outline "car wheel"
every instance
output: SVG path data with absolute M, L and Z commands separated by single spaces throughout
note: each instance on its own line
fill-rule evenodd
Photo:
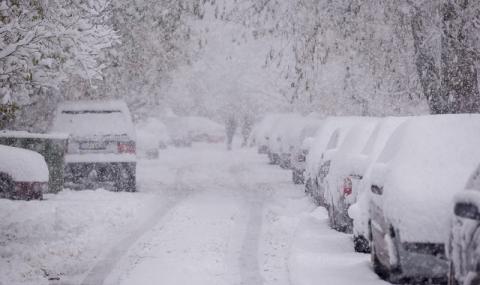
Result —
M 15 192 L 15 184 L 13 179 L 9 174 L 2 172 L 0 172 L 0 198 L 6 198 L 11 199 L 15 195 L 14 190 Z
M 356 252 L 363 253 L 370 253 L 370 244 L 368 240 L 362 235 L 355 235 L 354 238 L 354 248 Z
M 396 268 L 392 269 L 385 266 L 380 262 L 376 253 L 376 248 L 375 241 L 373 238 L 371 245 L 371 261 L 373 269 L 374 272 L 382 279 L 394 284 L 397 284 L 405 282 L 405 280 L 401 274 L 401 270 Z M 371 232 L 371 228 L 370 226 L 370 230 Z
M 305 194 L 310 195 L 312 194 L 312 179 L 310 178 L 308 178 L 305 184 Z
M 135 165 L 121 165 L 118 170 L 117 173 L 117 177 L 115 186 L 116 186 L 117 191 L 135 192 L 136 190 L 136 180 Z
M 387 280 L 389 276 L 388 271 L 385 266 L 383 266 L 379 260 L 376 253 L 375 247 L 375 243 L 376 242 L 372 241 L 371 252 L 371 262 L 373 269 L 374 272 L 381 278 L 385 280 Z
M 295 185 L 296 184 L 302 184 L 303 182 L 303 180 L 300 173 L 298 172 L 300 171 L 294 170 L 292 172 L 292 179 Z
M 459 283 L 455 276 L 455 267 L 452 261 L 449 261 L 449 268 L 448 281 L 448 285 L 459 285 Z

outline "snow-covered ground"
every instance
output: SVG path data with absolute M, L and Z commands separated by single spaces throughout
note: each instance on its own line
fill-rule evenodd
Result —
M 76 192 L 65 191 L 57 195 L 47 195 L 47 201 L 24 202 L 0 200 L 0 284 L 120 284 L 125 285 L 172 284 L 292 284 L 297 285 L 322 284 L 383 284 L 369 266 L 369 256 L 354 253 L 350 236 L 332 231 L 328 228 L 326 212 L 318 209 L 304 196 L 302 187 L 290 183 L 290 172 L 268 165 L 267 158 L 256 154 L 254 150 L 225 151 L 223 145 L 197 145 L 191 148 L 161 150 L 159 160 L 140 161 L 138 172 L 139 193 L 113 193 L 101 190 Z

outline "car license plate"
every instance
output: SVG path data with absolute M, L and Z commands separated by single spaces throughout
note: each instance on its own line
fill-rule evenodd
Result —
M 92 141 L 90 142 L 84 142 L 80 143 L 80 149 L 87 150 L 97 150 L 104 149 L 106 148 L 106 144 L 103 142 L 98 142 Z

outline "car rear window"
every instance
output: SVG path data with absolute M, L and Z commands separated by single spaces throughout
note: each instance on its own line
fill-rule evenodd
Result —
M 129 131 L 128 126 L 130 125 L 126 114 L 119 110 L 62 110 L 58 117 L 56 119 L 54 126 L 54 130 L 60 132 L 65 132 L 78 137 L 84 137 L 100 135 L 128 135 Z

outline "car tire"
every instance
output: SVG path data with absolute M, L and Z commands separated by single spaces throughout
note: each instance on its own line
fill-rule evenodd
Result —
M 376 253 L 374 241 L 372 242 L 371 251 L 371 262 L 373 269 L 374 272 L 382 279 L 387 280 L 389 276 L 388 275 L 388 271 L 385 266 L 383 266 L 379 260 Z
M 292 171 L 292 179 L 293 183 L 299 185 L 297 184 L 302 184 L 303 182 L 303 178 L 299 172 L 295 169 L 293 170 Z
M 385 266 L 381 263 L 376 254 L 376 252 L 375 248 L 376 248 L 374 239 L 372 239 L 371 246 L 371 261 L 373 269 L 373 270 L 380 278 L 389 282 L 393 284 L 400 284 L 406 281 L 401 274 L 401 270 L 399 269 L 392 269 Z M 371 232 L 371 227 L 370 230 Z
M 14 197 L 15 193 L 15 184 L 13 178 L 9 174 L 2 172 L 0 172 L 0 198 L 4 198 L 11 199 Z
M 306 195 L 311 196 L 312 194 L 313 187 L 312 183 L 312 179 L 310 178 L 309 177 L 305 183 L 305 190 L 304 190 Z
M 136 165 L 134 164 L 124 164 L 119 167 L 119 171 L 117 171 L 117 177 L 115 186 L 117 191 L 134 192 L 136 192 Z
M 449 261 L 449 266 L 448 281 L 448 285 L 458 285 L 460 284 L 456 278 L 455 275 L 455 267 L 452 261 Z
M 354 241 L 353 239 L 354 245 L 354 249 L 356 252 L 363 253 L 370 253 L 370 242 L 362 235 L 354 235 Z

